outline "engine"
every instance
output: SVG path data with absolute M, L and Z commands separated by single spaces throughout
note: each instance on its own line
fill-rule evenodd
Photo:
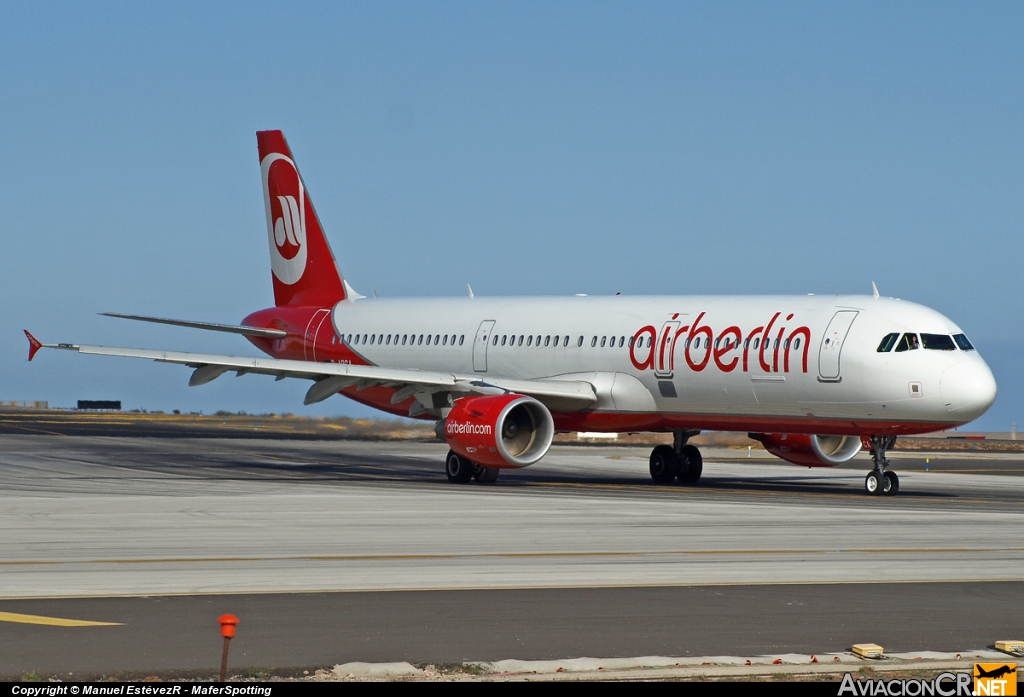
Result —
M 826 436 L 799 434 L 763 433 L 752 433 L 748 436 L 762 443 L 769 452 L 791 463 L 811 467 L 821 467 L 834 466 L 850 460 L 861 450 L 862 444 L 859 436 Z
M 518 468 L 533 464 L 543 457 L 550 447 L 555 431 L 553 419 L 548 409 L 540 402 L 530 397 L 516 394 L 466 397 L 456 401 L 443 423 L 444 435 L 452 450 L 473 462 L 486 467 L 505 468 Z

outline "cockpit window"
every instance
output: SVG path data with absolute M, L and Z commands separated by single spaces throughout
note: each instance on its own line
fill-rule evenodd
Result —
M 902 336 L 895 349 L 896 352 L 901 352 L 909 350 L 914 350 L 919 348 L 918 336 L 916 334 L 908 333 Z
M 967 351 L 974 350 L 973 346 L 964 333 L 953 335 L 953 338 L 961 350 Z
M 949 335 L 941 334 L 932 334 L 922 333 L 921 338 L 924 349 L 951 351 L 957 349 L 952 339 Z
M 880 343 L 876 351 L 882 353 L 891 351 L 899 336 L 899 333 L 890 333 L 885 336 Z

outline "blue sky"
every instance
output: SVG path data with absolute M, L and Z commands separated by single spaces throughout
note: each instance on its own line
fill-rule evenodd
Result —
M 1001 386 L 999 400 L 977 427 L 996 430 L 1024 420 L 1020 267 L 1024 254 L 1024 7 L 1019 3 L 736 3 L 381 3 L 351 4 L 26 3 L 8 5 L 0 29 L 0 204 L 6 248 L 0 258 L 5 328 L 0 333 L 0 399 L 43 399 L 65 406 L 80 398 L 116 398 L 133 408 L 363 415 L 368 411 L 338 397 L 310 409 L 300 405 L 306 382 L 226 378 L 190 390 L 185 368 L 50 352 L 27 364 L 23 326 L 47 340 L 239 353 L 253 351 L 243 339 L 96 317 L 106 310 L 234 323 L 272 300 L 254 130 L 281 127 L 288 137 L 343 271 L 357 290 L 391 296 L 461 295 L 468 281 L 479 295 L 603 293 L 861 293 L 875 280 L 882 293 L 927 304 L 958 321 L 989 361 Z

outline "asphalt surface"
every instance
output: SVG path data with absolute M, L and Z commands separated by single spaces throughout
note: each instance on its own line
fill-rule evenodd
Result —
M 921 453 L 895 460 L 903 484 L 899 497 L 872 498 L 861 493 L 868 460 L 854 460 L 855 467 L 808 471 L 753 452 L 705 449 L 705 475 L 698 487 L 656 486 L 648 477 L 645 449 L 560 446 L 534 468 L 504 473 L 496 485 L 450 485 L 441 471 L 445 445 L 429 443 L 0 435 L 0 675 L 40 672 L 108 673 L 215 668 L 221 648 L 215 618 L 228 611 L 243 619 L 232 652 L 234 666 L 322 666 L 354 660 L 432 662 L 598 656 L 808 653 L 846 650 L 853 642 L 876 641 L 891 651 L 976 649 L 1020 634 L 1024 585 L 1024 463 L 1014 454 L 939 455 L 924 472 Z M 9 621 L 19 615 L 123 623 L 116 626 L 53 626 Z
M 317 668 L 351 661 L 433 663 L 576 657 L 758 655 L 784 653 L 809 654 L 848 650 L 853 643 L 876 642 L 891 652 L 923 650 L 956 651 L 990 645 L 996 638 L 1020 633 L 1022 582 L 1010 583 L 970 583 L 667 587 L 421 592 L 388 592 L 116 598 L 14 601 L 1 604 L 7 612 L 46 613 L 124 623 L 120 626 L 60 627 L 0 623 L 0 675 L 35 671 L 41 674 L 82 674 L 184 670 L 217 672 L 222 644 L 215 618 L 227 611 L 242 620 L 231 646 L 231 665 L 236 668 Z

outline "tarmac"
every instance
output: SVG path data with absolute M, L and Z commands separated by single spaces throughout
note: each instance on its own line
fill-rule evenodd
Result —
M 899 496 L 876 498 L 862 494 L 866 459 L 835 469 L 800 469 L 755 451 L 706 448 L 704 476 L 697 487 L 655 485 L 647 475 L 647 450 L 633 447 L 557 446 L 535 467 L 503 473 L 497 484 L 450 485 L 442 472 L 445 444 L 431 442 L 279 440 L 0 434 L 0 677 L 36 672 L 115 673 L 213 669 L 220 661 L 216 617 L 228 611 L 241 617 L 232 665 L 321 668 L 352 662 L 447 663 L 461 661 L 556 660 L 580 657 L 827 654 L 870 640 L 894 651 L 968 651 L 1020 634 L 1024 585 L 1024 457 L 1014 453 L 900 454 L 893 466 L 902 476 Z M 68 621 L 113 623 L 69 627 Z

